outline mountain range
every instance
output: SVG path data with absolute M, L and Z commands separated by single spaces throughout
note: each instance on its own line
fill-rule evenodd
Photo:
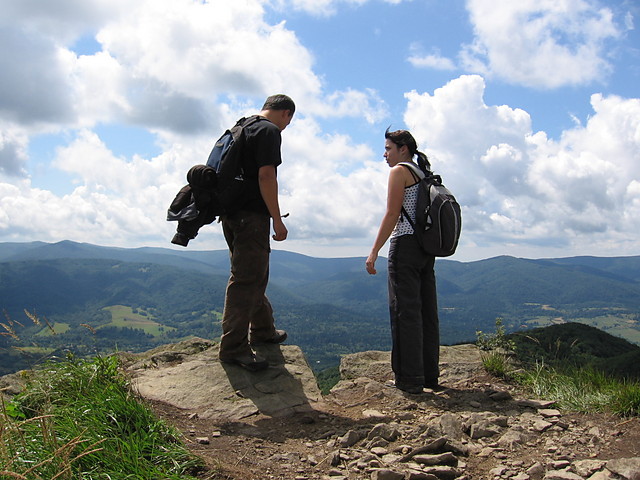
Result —
M 197 251 L 156 248 L 115 248 L 65 241 L 57 243 L 0 243 L 0 304 L 5 316 L 0 322 L 0 373 L 7 373 L 39 359 L 65 351 L 81 353 L 118 349 L 138 351 L 193 335 L 214 339 L 220 336 L 220 321 L 229 266 L 227 250 Z M 475 340 L 477 331 L 491 332 L 499 316 L 509 332 L 568 322 L 582 322 L 640 345 L 640 257 L 577 257 L 536 260 L 502 256 L 473 262 L 438 259 L 436 263 L 442 344 L 454 344 Z M 379 275 L 369 276 L 364 269 L 365 257 L 337 258 L 317 258 L 280 250 L 272 251 L 268 294 L 274 307 L 278 327 L 288 329 L 290 342 L 300 346 L 316 371 L 337 364 L 341 354 L 367 350 L 388 350 L 390 346 L 385 260 L 379 260 Z

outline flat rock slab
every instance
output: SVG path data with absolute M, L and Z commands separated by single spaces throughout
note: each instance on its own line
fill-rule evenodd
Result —
M 386 379 L 393 377 L 391 366 L 391 351 L 366 351 L 342 356 L 340 367 L 341 379 L 354 379 L 360 377 L 367 377 L 382 382 Z M 477 346 L 470 344 L 462 344 L 464 345 L 446 346 L 440 346 L 440 368 L 448 370 L 450 375 L 459 373 L 458 370 L 467 373 L 474 369 L 482 369 L 480 351 Z
M 276 417 L 312 410 L 322 399 L 315 377 L 299 347 L 290 345 L 272 345 L 256 347 L 257 351 L 269 361 L 270 367 L 264 371 L 252 373 L 238 366 L 221 363 L 218 358 L 219 344 L 208 340 L 197 338 L 162 347 L 139 354 L 121 354 L 123 364 L 131 376 L 133 385 L 144 399 L 164 402 L 204 418 L 223 418 L 229 420 L 237 420 L 258 414 Z

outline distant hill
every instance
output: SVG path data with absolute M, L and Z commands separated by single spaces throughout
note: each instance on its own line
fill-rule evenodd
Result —
M 530 365 L 537 363 L 565 368 L 580 367 L 593 367 L 610 374 L 640 381 L 640 346 L 631 343 L 621 338 L 610 335 L 596 328 L 587 325 L 576 323 L 555 325 L 512 334 L 508 336 L 515 342 L 517 355 L 519 360 Z
M 21 355 L 43 356 L 66 349 L 77 351 L 118 349 L 138 351 L 193 335 L 217 339 L 229 264 L 227 250 L 199 251 L 154 248 L 118 249 L 66 241 L 53 244 L 42 243 L 0 243 L 0 306 L 6 315 L 0 326 L 0 371 L 16 368 L 15 346 L 23 348 Z M 439 258 L 436 264 L 441 322 L 441 343 L 450 344 L 473 341 L 478 330 L 493 332 L 496 317 L 502 317 L 508 332 L 573 321 L 588 324 L 640 345 L 640 257 L 608 258 L 584 257 L 532 260 L 504 256 L 475 262 L 460 262 Z M 380 274 L 371 277 L 364 270 L 364 257 L 344 258 L 316 258 L 275 249 L 272 254 L 269 292 L 280 327 L 288 329 L 291 342 L 300 345 L 316 370 L 337 364 L 340 354 L 390 347 L 387 295 L 386 261 L 380 261 Z M 24 308 L 54 324 L 53 333 L 44 321 L 37 325 L 25 315 Z

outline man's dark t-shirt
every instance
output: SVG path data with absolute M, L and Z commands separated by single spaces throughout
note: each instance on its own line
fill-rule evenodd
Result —
M 268 210 L 260 192 L 258 180 L 258 172 L 260 167 L 270 165 L 277 167 L 282 163 L 281 154 L 281 133 L 279 128 L 265 117 L 244 128 L 246 143 L 243 154 L 244 177 L 247 182 L 246 194 L 240 209 L 269 214 Z

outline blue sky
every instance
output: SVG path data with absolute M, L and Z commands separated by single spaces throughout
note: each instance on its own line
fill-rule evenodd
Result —
M 252 0 L 222 1 L 168 0 L 0 0 L 0 242 L 71 240 L 118 247 L 169 246 L 176 225 L 165 221 L 166 210 L 192 165 L 204 162 L 215 139 L 240 116 L 257 112 L 266 95 L 287 92 L 297 103 L 298 113 L 283 134 L 283 164 L 279 170 L 282 210 L 289 213 L 289 239 L 272 247 L 317 256 L 367 256 L 384 210 L 388 168 L 382 158 L 385 128 L 408 128 L 463 206 L 463 237 L 454 259 L 468 261 L 502 255 L 536 258 L 582 255 L 615 256 L 640 254 L 640 36 L 637 26 L 640 6 L 636 0 L 520 0 Z M 218 225 L 205 227 L 188 248 L 202 250 L 226 248 Z

